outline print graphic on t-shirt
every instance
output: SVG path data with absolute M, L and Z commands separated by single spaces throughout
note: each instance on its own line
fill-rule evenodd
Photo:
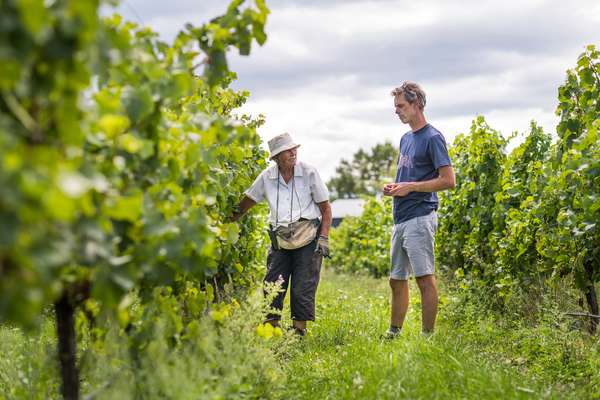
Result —
M 402 153 L 399 157 L 398 166 L 398 168 L 413 168 L 414 166 L 412 157 L 407 156 L 409 155 L 403 155 Z

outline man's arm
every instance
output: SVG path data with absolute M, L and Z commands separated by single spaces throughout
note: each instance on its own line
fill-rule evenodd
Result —
M 315 252 L 320 252 L 321 255 L 326 258 L 330 258 L 329 243 L 328 237 L 331 224 L 332 220 L 332 215 L 330 203 L 326 200 L 317 204 L 321 212 L 322 216 L 320 235 L 317 241 Z
M 324 202 L 317 203 L 322 215 L 321 227 L 321 231 L 320 235 L 328 237 L 329 231 L 332 221 L 332 214 L 331 207 L 329 201 L 322 201 Z
M 455 186 L 455 175 L 452 166 L 443 166 L 438 169 L 439 176 L 436 178 L 428 181 L 412 182 L 391 183 L 385 185 L 383 193 L 388 196 L 398 196 L 402 197 L 407 195 L 412 192 L 436 192 L 456 187 Z
M 248 197 L 249 196 L 244 196 L 237 208 L 237 212 L 234 213 L 231 217 L 231 222 L 235 222 L 239 220 L 250 208 L 256 204 L 256 202 Z

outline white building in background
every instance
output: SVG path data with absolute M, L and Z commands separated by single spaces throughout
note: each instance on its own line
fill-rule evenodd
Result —
M 332 213 L 332 227 L 338 226 L 344 218 L 350 216 L 354 216 L 358 217 L 362 214 L 365 200 L 360 198 L 356 198 L 354 199 L 337 199 L 331 203 Z

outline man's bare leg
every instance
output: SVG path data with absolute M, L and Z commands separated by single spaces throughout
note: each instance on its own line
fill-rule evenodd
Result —
M 390 278 L 389 281 L 392 293 L 391 312 L 391 325 L 396 327 L 401 328 L 407 313 L 409 302 L 409 295 L 408 280 L 398 280 Z
M 425 275 L 427 276 L 417 277 L 416 280 L 421 293 L 422 313 L 422 331 L 425 333 L 433 333 L 435 326 L 436 317 L 437 313 L 438 299 L 436 280 L 434 275 Z

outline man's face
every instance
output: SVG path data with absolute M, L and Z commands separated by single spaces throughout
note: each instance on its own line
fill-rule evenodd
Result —
M 277 157 L 279 162 L 279 166 L 285 168 L 290 168 L 294 166 L 296 162 L 297 158 L 297 148 L 293 148 L 293 149 L 286 150 L 280 153 Z
M 409 123 L 414 120 L 416 116 L 418 111 L 418 106 L 416 101 L 412 105 L 405 99 L 404 94 L 394 97 L 395 112 L 403 123 Z

